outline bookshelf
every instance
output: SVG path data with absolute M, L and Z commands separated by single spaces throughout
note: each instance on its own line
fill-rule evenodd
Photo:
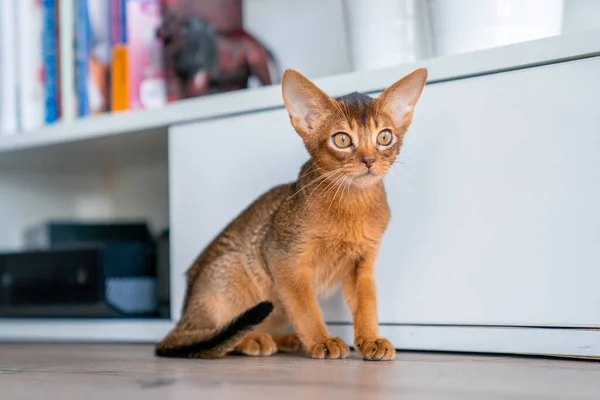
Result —
M 78 215 L 91 216 L 143 217 L 149 219 L 153 228 L 163 228 L 171 222 L 173 197 L 172 184 L 173 164 L 181 165 L 178 154 L 170 143 L 178 134 L 179 128 L 192 127 L 201 122 L 220 120 L 283 108 L 280 87 L 274 86 L 215 95 L 173 103 L 159 110 L 117 113 L 91 117 L 66 123 L 59 123 L 31 132 L 0 138 L 0 221 L 0 248 L 17 248 L 21 245 L 20 234 L 24 227 L 49 217 Z M 429 84 L 445 82 L 538 66 L 550 65 L 600 56 L 600 30 L 592 30 L 467 54 L 426 60 L 421 62 L 378 71 L 343 74 L 315 80 L 323 89 L 334 96 L 352 91 L 376 92 L 417 67 L 428 67 L 430 74 Z M 0 319 L 0 340 L 156 341 L 169 329 L 177 318 L 183 295 L 182 279 L 186 266 L 174 263 L 171 270 L 172 294 L 172 319 L 113 319 L 91 320 L 29 319 Z M 200 130 L 194 133 L 199 136 L 216 135 L 220 133 Z
M 280 87 L 276 85 L 269 87 L 264 87 L 214 95 L 172 103 L 159 110 L 152 110 L 116 113 L 90 117 L 65 123 L 60 122 L 31 132 L 8 136 L 0 136 L 0 157 L 13 151 L 58 145 L 85 140 L 98 139 L 166 128 L 176 125 L 209 119 L 219 118 L 282 106 Z M 333 95 L 340 95 L 352 90 L 363 92 L 376 92 L 414 68 L 425 66 L 429 71 L 429 82 L 433 83 L 557 62 L 573 59 L 576 54 L 578 59 L 600 55 L 600 29 L 595 29 L 471 53 L 425 60 L 421 62 L 375 71 L 357 72 L 322 78 L 315 80 L 324 90 Z

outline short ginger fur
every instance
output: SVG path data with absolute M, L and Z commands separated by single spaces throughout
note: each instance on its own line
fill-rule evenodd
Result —
M 294 352 L 304 350 L 313 358 L 346 358 L 350 352 L 347 344 L 327 331 L 318 302 L 319 298 L 340 287 L 353 314 L 355 350 L 366 360 L 392 360 L 395 356 L 394 345 L 380 336 L 378 329 L 375 265 L 382 238 L 390 219 L 390 211 L 382 179 L 395 162 L 427 77 L 427 70 L 419 69 L 390 86 L 377 98 L 355 93 L 335 99 L 327 95 L 300 73 L 290 70 L 284 73 L 282 88 L 284 101 L 293 126 L 305 144 L 311 159 L 302 167 L 296 182 L 275 187 L 258 199 L 231 223 L 199 256 L 187 273 L 188 285 L 182 318 L 174 329 L 157 347 L 157 355 L 212 358 L 221 357 L 233 351 L 248 355 L 270 355 L 280 351 Z M 295 333 L 280 333 L 291 324 Z M 269 307 L 256 308 L 259 303 Z

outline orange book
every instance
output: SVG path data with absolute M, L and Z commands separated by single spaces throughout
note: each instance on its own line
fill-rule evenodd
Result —
M 130 109 L 130 88 L 129 65 L 129 54 L 127 44 L 118 44 L 113 47 L 111 70 L 112 83 L 111 98 L 111 111 L 122 111 Z
M 130 64 L 126 25 L 127 18 L 126 11 L 126 0 L 110 0 L 109 7 L 110 23 L 109 21 L 111 51 L 110 58 L 110 75 L 111 79 L 110 100 L 110 107 L 111 111 L 124 111 L 130 109 L 130 87 L 129 64 Z

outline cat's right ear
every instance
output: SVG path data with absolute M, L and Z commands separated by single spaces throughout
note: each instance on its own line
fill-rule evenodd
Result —
M 308 79 L 297 71 L 288 69 L 284 73 L 282 81 L 282 93 L 285 106 L 289 114 L 292 125 L 301 136 L 306 140 L 314 131 L 316 126 L 322 118 L 324 118 L 332 103 L 332 99 Z

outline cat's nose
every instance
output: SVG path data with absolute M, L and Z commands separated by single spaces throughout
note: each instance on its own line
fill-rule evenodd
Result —
M 371 168 L 374 163 L 375 163 L 376 159 L 373 157 L 367 157 L 362 159 L 362 163 L 364 163 L 365 164 L 367 168 Z

